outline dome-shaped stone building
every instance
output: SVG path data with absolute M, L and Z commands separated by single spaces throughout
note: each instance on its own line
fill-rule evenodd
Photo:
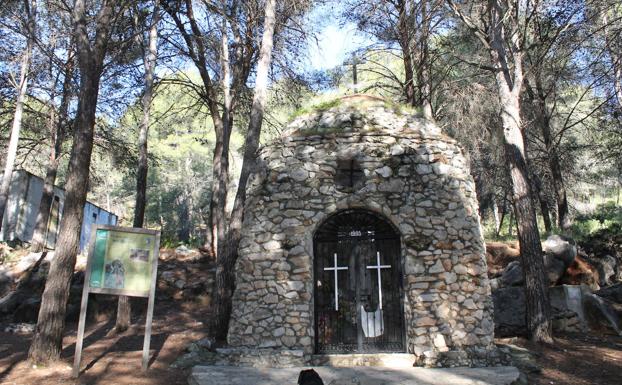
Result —
M 441 366 L 492 364 L 497 359 L 493 343 L 492 303 L 474 184 L 469 173 L 468 164 L 456 141 L 443 134 L 435 124 L 375 97 L 356 95 L 339 99 L 295 118 L 280 139 L 262 148 L 259 170 L 251 178 L 236 271 L 236 285 L 228 336 L 229 354 L 236 354 L 239 363 L 281 366 L 322 362 L 322 358 L 345 353 L 367 353 L 371 358 L 380 353 L 405 353 L 414 364 Z

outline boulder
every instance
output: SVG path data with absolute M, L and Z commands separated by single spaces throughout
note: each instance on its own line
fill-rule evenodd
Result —
M 502 273 L 505 267 L 510 263 L 517 260 L 520 254 L 517 241 L 513 243 L 495 242 L 486 242 L 486 253 L 489 276 L 495 276 Z
M 175 253 L 184 256 L 188 256 L 191 252 L 191 250 L 187 247 L 185 245 L 181 245 L 175 249 Z
M 577 249 L 575 241 L 571 238 L 559 235 L 551 235 L 542 243 L 542 247 L 545 254 L 549 255 L 564 262 L 567 267 L 572 263 L 577 255 Z
M 30 297 L 19 303 L 13 314 L 13 322 L 18 323 L 36 323 L 41 302 L 41 298 Z
M 599 286 L 608 286 L 614 283 L 617 278 L 616 274 L 617 268 L 617 259 L 610 255 L 606 255 L 601 258 L 594 259 L 594 263 L 599 275 Z
M 13 283 L 13 275 L 11 271 L 1 266 L 0 267 L 0 297 L 4 296 L 10 289 Z
M 522 268 L 520 262 L 516 261 L 511 261 L 507 266 L 503 272 L 499 281 L 500 287 L 514 286 L 518 286 L 522 285 L 524 280 Z
M 622 325 L 621 321 L 622 317 L 622 305 L 618 304 L 594 294 L 590 293 L 584 296 L 583 304 L 586 320 L 590 328 L 607 332 L 612 332 L 618 335 L 622 336 Z
M 594 293 L 600 297 L 619 304 L 622 304 L 622 283 L 618 283 L 618 284 L 607 287 L 600 290 Z
M 552 323 L 553 331 L 557 333 L 562 332 L 578 333 L 588 331 L 584 324 L 579 317 L 577 313 L 571 310 L 563 310 L 561 311 L 554 312 L 552 319 Z
M 554 285 L 558 283 L 568 267 L 573 263 L 577 255 L 577 249 L 575 241 L 568 237 L 557 235 L 550 235 L 542 244 L 543 252 L 545 253 L 544 260 L 547 275 L 550 285 Z
M 546 271 L 546 275 L 548 279 L 550 287 L 557 284 L 569 265 L 567 265 L 564 259 L 557 258 L 556 256 L 549 254 L 544 254 L 544 263 Z
M 512 261 L 503 272 L 499 281 L 500 287 L 519 286 L 524 285 L 524 280 L 522 267 L 519 261 Z M 548 280 L 550 286 L 556 285 L 566 270 L 567 266 L 565 265 L 563 260 L 558 259 L 550 255 L 544 255 L 544 263 Z
M 572 263 L 566 270 L 560 281 L 561 284 L 574 285 L 585 285 L 594 291 L 600 289 L 598 273 L 595 268 L 590 265 L 583 256 L 577 255 Z
M 519 336 L 526 335 L 526 307 L 524 287 L 503 287 L 492 292 L 494 308 L 495 337 L 500 337 Z
M 550 285 L 556 285 L 564 274 L 566 270 L 574 261 L 577 255 L 577 249 L 573 240 L 569 238 L 557 235 L 552 235 L 542 244 L 544 253 L 544 263 L 548 280 Z M 500 287 L 516 286 L 520 286 L 524 284 L 524 280 L 522 268 L 519 261 L 516 260 L 509 263 L 502 273 L 498 283 Z

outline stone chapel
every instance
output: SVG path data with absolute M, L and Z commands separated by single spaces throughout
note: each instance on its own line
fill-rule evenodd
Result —
M 229 348 L 220 351 L 234 356 L 240 365 L 282 366 L 321 363 L 343 354 L 370 357 L 387 353 L 400 353 L 415 365 L 438 366 L 485 366 L 497 363 L 498 357 L 493 342 L 492 302 L 474 183 L 469 172 L 468 162 L 455 140 L 442 133 L 438 126 L 401 107 L 372 96 L 352 95 L 321 106 L 294 119 L 287 127 L 280 139 L 265 146 L 260 153 L 260 166 L 249 182 L 247 205 L 236 270 L 236 286 L 228 335 Z

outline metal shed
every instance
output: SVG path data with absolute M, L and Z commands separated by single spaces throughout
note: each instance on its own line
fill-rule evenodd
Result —
M 32 239 L 40 202 L 42 196 L 44 183 L 43 179 L 25 170 L 18 170 L 13 173 L 9 192 L 9 196 L 0 231 L 0 241 L 17 241 L 30 242 Z M 91 224 L 97 224 L 117 225 L 118 216 L 98 206 L 88 200 L 85 205 L 80 238 L 80 251 L 85 248 L 90 237 Z M 46 246 L 51 249 L 55 248 L 57 238 L 65 200 L 65 191 L 58 186 L 54 186 L 54 200 L 52 205 L 47 227 Z

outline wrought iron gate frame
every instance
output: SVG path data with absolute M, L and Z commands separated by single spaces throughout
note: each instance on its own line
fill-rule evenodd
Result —
M 398 255 L 396 259 L 399 270 L 398 274 L 399 280 L 398 284 L 399 308 L 402 324 L 400 332 L 400 340 L 402 346 L 400 350 L 386 351 L 382 350 L 376 351 L 368 350 L 364 351 L 354 350 L 330 351 L 330 354 L 373 354 L 382 352 L 387 353 L 403 353 L 408 351 L 406 336 L 406 316 L 405 311 L 404 270 L 405 266 L 402 238 L 399 229 L 387 217 L 380 213 L 364 208 L 351 208 L 338 211 L 329 215 L 321 221 L 313 233 L 311 238 L 313 245 L 312 267 L 313 281 L 313 304 L 312 308 L 313 312 L 314 344 L 314 354 L 329 354 L 319 350 L 318 312 L 316 307 L 317 305 L 317 292 L 315 276 L 316 272 L 316 259 L 318 242 L 323 241 L 317 237 L 321 231 L 330 220 L 338 216 L 344 216 L 358 213 L 370 215 L 387 225 L 390 229 L 394 238 L 383 238 L 386 239 L 395 239 L 398 246 Z

